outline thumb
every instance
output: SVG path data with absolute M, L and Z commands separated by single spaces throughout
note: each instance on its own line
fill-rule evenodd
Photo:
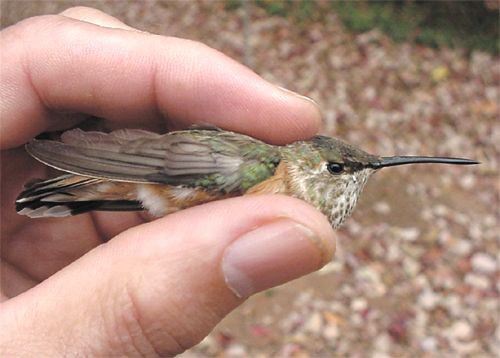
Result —
M 2 337 L 16 352 L 27 347 L 36 347 L 37 352 L 65 354 L 79 352 L 91 355 L 108 356 L 138 354 L 149 355 L 153 354 L 168 355 L 179 353 L 200 341 L 229 312 L 243 302 L 244 298 L 254 293 L 296 278 L 320 268 L 331 258 L 334 251 L 333 232 L 325 217 L 304 202 L 284 196 L 247 196 L 212 203 L 192 208 L 128 230 L 106 244 L 101 245 L 33 289 L 5 303 L 1 324 L 9 334 Z

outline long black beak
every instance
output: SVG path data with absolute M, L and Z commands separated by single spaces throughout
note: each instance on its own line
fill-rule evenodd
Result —
M 375 169 L 379 169 L 385 167 L 395 166 L 408 164 L 431 163 L 449 164 L 462 165 L 470 165 L 479 164 L 480 162 L 473 160 L 460 158 L 438 157 L 412 156 L 396 156 L 392 157 L 381 157 L 379 161 L 372 162 L 371 167 Z

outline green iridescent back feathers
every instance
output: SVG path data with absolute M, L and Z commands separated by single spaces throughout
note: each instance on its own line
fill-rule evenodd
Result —
M 63 134 L 60 142 L 44 140 L 33 140 L 27 145 L 27 149 L 35 158 L 48 165 L 74 174 L 126 182 L 167 184 L 176 186 L 197 187 L 229 193 L 242 192 L 273 175 L 275 170 L 281 159 L 279 148 L 245 135 L 210 128 L 179 131 L 161 135 L 140 130 L 120 130 L 110 133 L 86 132 L 76 129 Z

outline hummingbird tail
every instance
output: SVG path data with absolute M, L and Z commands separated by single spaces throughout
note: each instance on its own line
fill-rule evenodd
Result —
M 69 174 L 46 180 L 38 180 L 26 184 L 24 191 L 20 193 L 16 201 L 16 210 L 18 214 L 27 216 L 32 218 L 53 217 L 63 217 L 76 215 L 94 210 L 109 211 L 128 211 L 143 210 L 141 203 L 135 200 L 127 200 L 121 192 L 113 198 L 108 191 L 114 184 L 99 179 L 80 176 Z

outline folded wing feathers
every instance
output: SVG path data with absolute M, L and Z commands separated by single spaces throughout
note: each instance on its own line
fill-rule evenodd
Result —
M 215 151 L 211 145 L 201 140 L 194 140 L 185 136 L 180 131 L 173 135 L 161 135 L 140 130 L 120 130 L 108 134 L 99 132 L 86 132 L 76 129 L 63 133 L 61 138 L 62 142 L 43 140 L 34 140 L 28 144 L 26 148 L 30 154 L 45 164 L 71 173 L 95 177 L 134 182 L 151 182 L 175 184 L 175 177 L 179 177 L 179 184 L 189 182 L 186 177 L 191 175 L 202 176 L 217 173 L 224 175 L 228 181 L 227 185 L 238 181 L 238 169 L 244 160 L 241 156 L 238 146 L 230 141 L 224 141 L 224 153 Z
M 75 174 L 85 175 L 98 178 L 110 178 L 118 180 L 141 182 L 148 182 L 145 178 L 148 175 L 157 172 L 158 168 L 154 165 L 161 165 L 162 162 L 154 158 L 145 158 L 141 161 L 136 157 L 129 155 L 103 150 L 92 149 L 83 147 L 77 147 L 54 141 L 34 140 L 27 145 L 27 149 L 29 153 L 42 162 L 57 169 L 63 170 Z
M 107 133 L 92 131 L 87 132 L 80 129 L 74 129 L 64 132 L 61 136 L 62 142 L 69 144 L 75 145 L 94 146 L 102 148 L 102 146 L 111 145 L 122 145 L 134 140 L 141 139 L 156 139 L 162 136 L 160 134 L 138 129 L 122 129 Z

